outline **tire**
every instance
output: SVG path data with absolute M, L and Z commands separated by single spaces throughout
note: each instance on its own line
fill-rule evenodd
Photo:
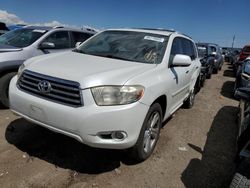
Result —
M 10 80 L 18 73 L 14 72 L 11 72 L 6 74 L 0 78 L 0 97 L 1 103 L 3 106 L 8 108 L 9 106 L 9 98 L 8 93 Z
M 216 67 L 213 71 L 213 73 L 217 74 L 218 73 L 218 69 Z
M 209 79 L 211 79 L 211 73 L 209 73 L 206 78 Z
M 190 93 L 188 98 L 184 101 L 183 106 L 184 108 L 189 109 L 193 107 L 195 98 L 195 93 L 194 88 Z
M 152 153 L 154 149 L 159 138 L 160 131 L 162 124 L 162 111 L 161 107 L 158 103 L 154 103 L 150 108 L 146 116 L 144 121 L 137 141 L 135 145 L 131 148 L 129 150 L 130 157 L 134 160 L 138 162 L 141 162 L 147 159 Z
M 236 79 L 234 84 L 233 93 L 233 97 L 236 99 L 238 99 L 235 94 L 237 89 L 239 88 L 239 82 L 237 78 Z
M 220 71 L 222 68 L 222 64 L 219 68 Z
M 250 188 L 250 174 L 249 170 L 250 166 L 249 164 L 250 164 L 249 162 L 243 161 L 240 166 L 236 173 L 235 174 L 232 181 L 230 185 L 230 188 Z

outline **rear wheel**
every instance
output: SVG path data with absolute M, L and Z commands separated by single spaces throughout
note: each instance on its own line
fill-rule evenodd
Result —
M 8 94 L 10 80 L 16 75 L 16 72 L 12 72 L 10 73 L 9 73 L 5 75 L 0 78 L 0 99 L 3 106 L 8 107 L 9 107 L 9 92 Z
M 154 103 L 150 108 L 147 114 L 140 132 L 139 137 L 134 147 L 131 148 L 129 152 L 130 152 L 132 158 L 137 161 L 140 162 L 146 160 L 152 153 L 154 149 L 159 138 L 159 135 L 162 123 L 162 111 L 161 107 L 158 103 Z

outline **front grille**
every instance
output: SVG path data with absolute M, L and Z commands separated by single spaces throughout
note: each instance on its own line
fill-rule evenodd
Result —
M 81 95 L 80 84 L 76 82 L 57 78 L 33 72 L 28 70 L 24 70 L 17 83 L 18 88 L 23 91 L 36 96 L 58 103 L 74 107 L 78 107 L 83 106 L 82 96 Z M 46 83 L 48 87 L 47 88 L 39 87 L 42 83 Z

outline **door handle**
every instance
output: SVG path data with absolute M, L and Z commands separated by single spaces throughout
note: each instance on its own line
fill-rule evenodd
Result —
M 189 73 L 189 69 L 188 71 L 187 69 L 186 74 Z

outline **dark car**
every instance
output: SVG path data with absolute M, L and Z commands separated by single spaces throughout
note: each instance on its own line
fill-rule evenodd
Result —
M 238 58 L 241 50 L 236 48 L 222 48 L 223 50 L 222 54 L 224 55 L 224 60 L 229 63 L 233 65 L 238 61 Z
M 197 43 L 198 55 L 199 56 L 202 67 L 201 68 L 201 72 L 203 79 L 201 80 L 205 81 L 206 78 L 211 78 L 212 72 L 213 74 L 214 66 L 214 56 L 210 54 L 209 45 L 207 44 L 201 43 Z
M 222 51 L 219 45 L 210 43 L 197 43 L 197 46 L 201 48 L 206 48 L 206 53 L 201 52 L 200 51 L 201 55 L 202 56 L 204 57 L 200 60 L 205 61 L 207 61 L 207 63 L 212 64 L 213 64 L 213 71 L 214 73 L 218 73 L 219 70 L 221 70 L 221 68 L 224 62 L 224 59 L 222 55 Z M 210 75 L 211 72 L 210 71 L 208 75 Z
M 236 94 L 235 92 L 236 97 L 240 99 L 239 106 L 238 116 L 238 120 L 237 143 L 237 149 L 235 163 L 236 161 L 236 171 L 231 183 L 230 188 L 243 188 L 250 187 L 250 155 L 250 88 L 248 87 L 243 87 L 245 88 L 241 88 L 237 89 Z
M 234 89 L 234 93 L 235 92 L 237 88 L 246 87 L 250 87 L 250 58 L 247 58 L 244 62 L 243 60 L 242 66 L 240 66 L 237 72 L 236 77 Z

